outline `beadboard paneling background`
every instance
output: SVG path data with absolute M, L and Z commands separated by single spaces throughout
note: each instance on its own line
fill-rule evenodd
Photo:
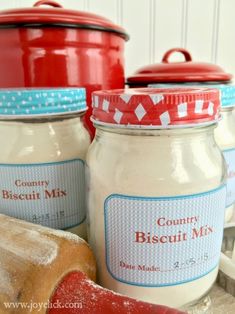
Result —
M 190 50 L 194 60 L 207 61 L 216 63 L 220 65 L 230 72 L 235 74 L 235 0 L 57 0 L 66 8 L 89 11 L 105 16 L 115 22 L 124 26 L 131 37 L 130 41 L 126 44 L 126 75 L 132 74 L 135 70 L 141 66 L 160 61 L 164 52 L 173 47 L 184 47 Z M 31 6 L 35 1 L 30 0 L 0 0 L 0 9 Z M 181 59 L 179 55 L 171 60 L 177 61 Z

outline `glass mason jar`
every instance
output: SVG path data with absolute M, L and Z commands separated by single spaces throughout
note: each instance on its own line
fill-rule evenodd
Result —
M 235 115 L 234 117 L 233 112 L 235 105 L 235 85 L 222 85 L 218 87 L 221 92 L 221 114 L 222 118 L 215 130 L 215 137 L 216 141 L 223 152 L 224 157 L 227 165 L 227 196 L 225 217 L 225 221 L 229 223 L 233 217 L 235 206 Z
M 233 217 L 234 213 L 235 205 L 235 116 L 233 113 L 235 105 L 235 85 L 215 84 L 214 82 L 210 84 L 203 83 L 191 82 L 192 83 L 164 84 L 152 84 L 148 87 L 157 88 L 184 88 L 190 86 L 196 88 L 201 87 L 212 88 L 216 88 L 220 91 L 221 95 L 221 119 L 218 124 L 214 132 L 216 141 L 223 153 L 227 166 L 227 195 L 225 215 L 225 222 L 227 223 L 231 221 Z
M 75 233 L 82 237 L 86 237 L 85 210 L 85 180 L 84 161 L 90 141 L 89 134 L 83 123 L 83 116 L 86 110 L 85 89 L 36 89 L 0 90 L 0 144 L 1 148 L 0 161 L 0 212 L 5 214 L 50 227 L 60 229 L 65 229 Z
M 219 99 L 219 91 L 211 89 L 170 89 L 138 89 L 105 91 L 95 92 L 93 96 L 93 120 L 97 130 L 95 139 L 89 148 L 87 157 L 88 187 L 88 238 L 97 260 L 99 284 L 118 292 L 138 299 L 179 308 L 195 302 L 208 292 L 216 279 L 222 239 L 226 192 L 225 183 L 226 169 L 223 157 L 214 139 L 214 128 L 218 119 Z M 203 101 L 203 109 L 198 106 Z

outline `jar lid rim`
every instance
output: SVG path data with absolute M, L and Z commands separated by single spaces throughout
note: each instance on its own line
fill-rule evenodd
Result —
M 138 88 L 122 90 L 114 90 L 93 92 L 92 98 L 93 114 L 93 119 L 98 123 L 102 122 L 111 124 L 122 125 L 151 126 L 159 126 L 163 128 L 168 128 L 174 126 L 194 125 L 216 121 L 219 117 L 220 95 L 218 89 L 206 88 L 193 88 L 162 88 L 158 89 L 154 88 Z
M 197 83 L 193 83 L 189 82 L 191 83 L 169 83 L 149 84 L 148 87 L 151 88 L 167 88 L 165 89 L 174 88 L 183 88 L 187 87 L 198 88 L 207 88 L 218 89 L 221 93 L 221 107 L 223 108 L 227 108 L 234 107 L 235 105 L 235 84 L 216 84 L 215 82 L 212 84 Z
M 11 118 L 26 118 L 51 116 L 65 114 L 69 114 L 79 112 L 84 112 L 87 110 L 86 97 L 86 92 L 85 88 L 9 88 L 7 89 L 0 89 L 0 117 L 8 119 Z

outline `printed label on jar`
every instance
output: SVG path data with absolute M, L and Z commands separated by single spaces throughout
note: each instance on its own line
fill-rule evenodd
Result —
M 168 197 L 136 197 L 112 194 L 106 199 L 104 208 L 105 220 L 106 262 L 107 268 L 112 277 L 121 282 L 135 285 L 156 287 L 174 285 L 194 280 L 203 276 L 210 272 L 218 265 L 223 232 L 224 212 L 226 197 L 226 187 L 222 186 L 218 189 L 195 195 Z
M 85 178 L 84 163 L 81 159 L 72 160 L 54 163 L 34 164 L 19 165 L 13 164 L 0 164 L 0 213 L 8 215 L 53 228 L 64 229 L 78 225 L 85 220 Z
M 235 147 L 234 149 L 224 150 L 223 152 L 225 160 L 227 164 L 227 194 L 226 207 L 228 207 L 232 205 L 235 201 Z

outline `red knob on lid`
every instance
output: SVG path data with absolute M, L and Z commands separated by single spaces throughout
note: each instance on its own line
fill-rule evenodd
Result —
M 178 52 L 182 53 L 184 55 L 186 63 L 187 62 L 192 61 L 192 59 L 191 55 L 186 49 L 180 48 L 174 48 L 169 50 L 164 54 L 164 55 L 162 59 L 162 62 L 167 63 L 169 63 L 169 58 L 173 53 Z
M 38 7 L 42 5 L 48 5 L 54 7 L 63 8 L 61 7 L 63 6 L 58 3 L 52 0 L 41 0 L 39 1 L 38 1 L 32 6 L 37 7 Z

